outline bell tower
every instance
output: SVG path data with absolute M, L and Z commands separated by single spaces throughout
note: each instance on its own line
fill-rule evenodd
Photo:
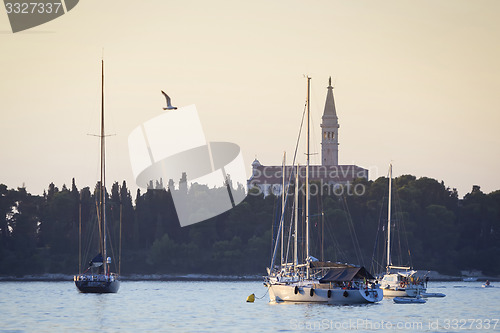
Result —
M 338 118 L 336 112 L 333 92 L 333 88 L 331 84 L 331 76 L 329 79 L 329 85 L 327 88 L 327 94 L 322 122 L 321 126 L 322 130 L 322 166 L 338 166 L 338 128 L 339 130 Z

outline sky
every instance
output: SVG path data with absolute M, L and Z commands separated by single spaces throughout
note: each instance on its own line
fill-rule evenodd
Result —
M 255 157 L 264 165 L 280 165 L 284 150 L 290 157 L 293 153 L 306 96 L 306 75 L 311 76 L 311 147 L 313 164 L 320 164 L 320 125 L 330 75 L 332 80 L 339 123 L 339 164 L 357 164 L 368 169 L 372 180 L 387 175 L 389 162 L 393 164 L 394 176 L 406 174 L 437 179 L 463 196 L 477 184 L 487 193 L 500 189 L 500 59 L 500 2 L 495 0 L 409 0 L 221 1 L 185 0 L 181 1 L 147 0 L 138 2 L 84 0 L 68 13 L 50 22 L 22 32 L 12 33 L 5 9 L 0 11 L 0 182 L 12 189 L 25 185 L 30 193 L 42 194 L 51 182 L 60 188 L 74 177 L 78 187 L 94 186 L 99 176 L 99 139 L 89 135 L 99 132 L 100 92 L 100 61 L 104 56 L 107 133 L 115 134 L 107 139 L 107 181 L 126 181 L 133 192 L 137 189 L 132 172 L 127 140 L 133 129 L 150 119 L 162 114 L 165 100 L 160 91 L 166 91 L 176 106 L 196 105 L 207 141 L 227 141 L 240 145 L 248 172 Z M 302 144 L 299 162 L 305 163 Z

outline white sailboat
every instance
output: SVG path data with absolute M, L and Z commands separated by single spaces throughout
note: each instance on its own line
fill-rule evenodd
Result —
M 381 287 L 383 291 L 383 295 L 387 297 L 416 297 L 426 292 L 424 281 L 420 281 L 416 276 L 417 271 L 413 270 L 411 267 L 401 266 L 393 266 L 391 256 L 391 207 L 392 185 L 392 164 L 390 164 L 389 171 L 389 184 L 388 207 L 387 241 L 387 259 L 386 272 L 381 281 Z
M 348 304 L 375 303 L 381 301 L 383 297 L 382 291 L 372 275 L 363 267 L 353 265 L 319 261 L 310 255 L 309 242 L 309 159 L 309 140 L 310 78 L 307 78 L 307 162 L 305 176 L 305 218 L 306 260 L 302 263 L 298 262 L 298 167 L 292 168 L 295 172 L 294 239 L 294 258 L 293 263 L 287 263 L 282 259 L 280 265 L 274 265 L 279 241 L 279 237 L 275 243 L 273 256 L 267 275 L 264 279 L 269 292 L 270 302 L 299 302 L 337 304 Z M 284 222 L 284 209 L 282 212 L 278 234 L 283 236 Z
M 100 136 L 100 169 L 99 198 L 97 216 L 98 214 L 98 222 L 102 227 L 102 238 L 100 234 L 99 245 L 100 251 L 89 263 L 89 265 L 85 272 L 79 274 L 74 276 L 74 282 L 79 291 L 83 293 L 115 293 L 119 290 L 120 284 L 117 274 L 110 272 L 111 257 L 107 257 L 107 238 L 106 211 L 105 164 L 105 136 L 106 138 L 104 123 L 104 63 L 103 59 L 101 63 L 102 77 L 101 102 L 101 131 Z

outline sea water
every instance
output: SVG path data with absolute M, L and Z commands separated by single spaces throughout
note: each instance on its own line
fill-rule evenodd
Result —
M 259 281 L 246 282 L 224 281 L 143 281 L 122 281 L 120 291 L 115 294 L 80 294 L 72 281 L 62 282 L 0 282 L 0 332 L 66 332 L 70 331 L 139 332 L 147 331 L 162 332 L 280 332 L 307 331 L 316 332 L 339 331 L 384 332 L 388 331 L 433 332 L 500 331 L 500 282 L 496 288 L 482 288 L 480 282 L 429 282 L 428 292 L 437 292 L 446 294 L 445 298 L 429 298 L 426 304 L 395 304 L 391 298 L 385 298 L 378 304 L 339 306 L 319 304 L 306 304 L 270 303 L 266 287 Z M 257 298 L 254 303 L 247 303 L 245 298 L 253 292 Z

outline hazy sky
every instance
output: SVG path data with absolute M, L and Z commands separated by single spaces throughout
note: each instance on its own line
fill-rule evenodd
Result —
M 320 118 L 323 111 L 329 75 L 332 79 L 339 122 L 340 164 L 356 164 L 370 169 L 370 180 L 387 175 L 388 163 L 393 162 L 395 175 L 410 174 L 435 178 L 464 195 L 477 183 L 486 193 L 500 188 L 500 19 L 500 1 L 471 0 L 387 1 L 370 0 L 278 1 L 154 1 L 82 0 L 74 9 L 58 19 L 24 32 L 12 34 L 5 10 L 0 11 L 0 182 L 13 189 L 25 183 L 28 191 L 39 194 L 53 181 L 59 188 L 75 177 L 78 187 L 93 186 L 98 178 L 98 139 L 86 134 L 98 132 L 100 103 L 100 63 L 103 47 L 106 64 L 106 103 L 108 132 L 117 134 L 108 139 L 108 182 L 126 180 L 132 191 L 136 189 L 129 160 L 127 140 L 132 129 L 163 112 L 164 99 L 159 90 L 165 90 L 177 106 L 196 105 L 208 141 L 233 141 L 241 146 L 247 166 L 256 156 L 263 165 L 279 165 L 284 151 L 292 155 L 306 95 L 305 73 L 312 77 L 312 150 L 320 153 Z M 319 154 L 313 157 L 313 163 L 320 164 Z

